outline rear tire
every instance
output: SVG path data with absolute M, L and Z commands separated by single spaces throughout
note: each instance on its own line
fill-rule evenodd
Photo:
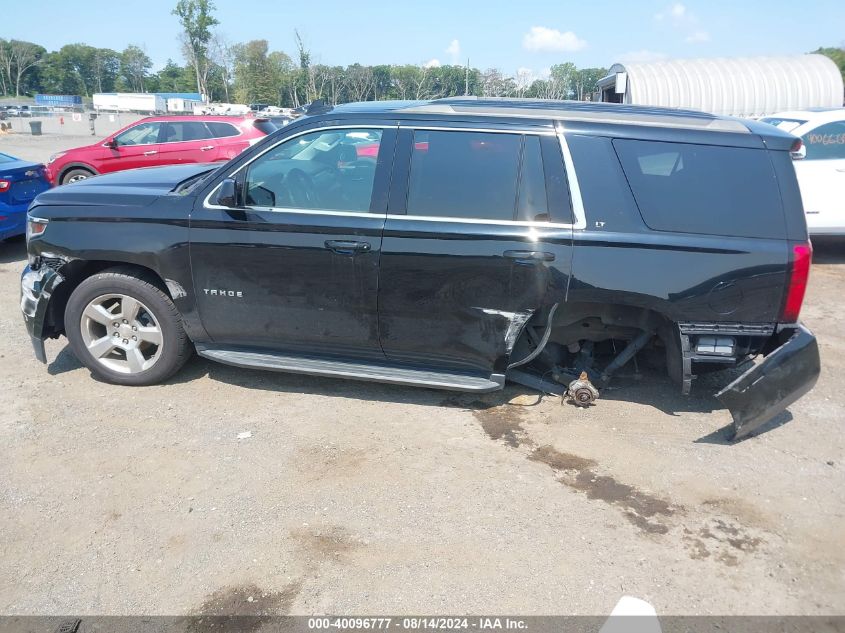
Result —
M 95 174 L 89 170 L 82 168 L 75 168 L 68 171 L 62 176 L 60 184 L 67 184 L 92 177 Z
M 183 327 L 181 316 L 170 297 L 154 283 L 154 279 L 131 269 L 115 268 L 96 274 L 82 282 L 71 294 L 65 310 L 65 332 L 74 355 L 98 378 L 113 384 L 137 386 L 157 384 L 169 378 L 185 364 L 191 353 L 191 345 Z

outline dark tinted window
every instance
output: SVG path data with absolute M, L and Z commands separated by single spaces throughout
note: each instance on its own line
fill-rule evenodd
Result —
M 770 160 L 765 150 L 690 144 L 616 139 L 613 143 L 646 225 L 656 230 L 735 236 L 776 238 L 784 236 L 785 226 L 778 186 Z
M 525 136 L 523 141 L 522 162 L 520 170 L 520 179 L 519 194 L 516 219 L 523 221 L 549 221 L 543 161 L 539 136 Z
M 210 134 L 204 123 L 198 122 L 168 122 L 164 123 L 163 135 L 161 142 L 167 143 L 174 142 L 182 142 L 200 140 L 210 138 Z
M 205 123 L 211 133 L 213 138 L 220 138 L 236 136 L 241 132 L 232 124 L 218 121 L 210 121 Z
M 586 216 L 587 226 L 592 230 L 600 230 L 614 232 L 637 230 L 642 228 L 642 218 L 634 202 L 632 194 L 610 139 L 606 137 L 592 136 L 577 134 L 567 134 L 566 138 L 572 157 Z
M 845 159 L 845 120 L 826 124 L 813 129 L 801 138 L 806 147 L 806 160 Z
M 264 119 L 256 119 L 254 122 L 254 127 L 266 135 L 276 131 L 282 124 L 277 125 L 277 124 L 270 120 Z
M 520 135 L 511 134 L 417 130 L 414 134 L 414 148 L 412 154 L 407 213 L 411 215 L 507 220 L 513 220 L 517 201 L 517 185 L 519 178 L 520 151 L 522 139 Z

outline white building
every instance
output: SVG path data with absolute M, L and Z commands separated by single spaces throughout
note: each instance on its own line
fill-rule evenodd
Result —
M 643 63 L 616 63 L 610 69 L 609 74 L 598 82 L 601 101 L 693 109 L 720 115 L 744 117 L 760 117 L 780 111 L 824 107 L 841 107 L 843 103 L 843 76 L 834 62 L 825 56 L 816 53 L 797 56 L 777 57 L 682 59 Z

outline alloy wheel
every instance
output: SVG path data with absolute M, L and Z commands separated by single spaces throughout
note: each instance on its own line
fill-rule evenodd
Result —
M 100 364 L 113 371 L 128 374 L 138 374 L 151 368 L 160 358 L 163 345 L 163 335 L 158 322 L 152 312 L 141 302 L 130 296 L 122 294 L 107 294 L 95 298 L 87 305 L 82 314 L 80 328 L 83 342 L 91 356 Z

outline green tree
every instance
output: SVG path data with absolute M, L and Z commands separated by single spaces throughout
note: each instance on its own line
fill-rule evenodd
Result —
M 154 77 L 149 80 L 150 86 L 154 88 L 156 92 L 193 92 L 196 88 L 194 82 L 195 78 L 193 68 L 189 66 L 181 66 L 168 59 L 164 67 L 158 71 Z
M 837 65 L 843 77 L 843 81 L 845 81 L 845 47 L 820 47 L 812 53 L 821 54 L 827 56 Z
M 208 95 L 208 79 L 211 68 L 211 61 L 209 55 L 209 47 L 212 37 L 211 28 L 220 23 L 212 14 L 215 8 L 214 3 L 210 0 L 179 0 L 173 12 L 179 19 L 183 30 L 183 42 L 186 58 L 195 71 L 197 90 L 201 95 Z
M 581 101 L 592 99 L 592 93 L 596 92 L 598 80 L 607 75 L 607 68 L 587 68 L 578 70 L 575 74 L 573 84 L 574 98 Z
M 146 92 L 145 83 L 149 75 L 152 65 L 152 61 L 146 54 L 143 49 L 136 45 L 128 45 L 120 55 L 120 74 L 121 78 L 130 91 L 137 92 Z
M 259 102 L 264 103 L 276 103 L 278 99 L 280 78 L 274 69 L 268 56 L 268 40 L 255 40 L 234 46 L 234 95 L 236 100 L 243 103 Z
M 41 46 L 31 42 L 13 39 L 7 41 L 3 40 L 0 49 L 0 69 L 5 76 L 4 82 L 5 88 L 10 93 L 13 85 L 15 89 L 15 97 L 21 96 L 22 88 L 27 88 L 30 75 L 35 75 L 34 70 L 41 61 L 47 51 Z M 32 81 L 32 87 L 37 89 L 37 85 Z

